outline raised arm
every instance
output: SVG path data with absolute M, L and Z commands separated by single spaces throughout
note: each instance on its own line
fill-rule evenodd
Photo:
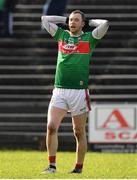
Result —
M 95 26 L 96 27 L 92 32 L 93 37 L 97 39 L 101 39 L 106 33 L 108 29 L 109 25 L 108 21 L 107 20 L 99 19 L 91 19 L 93 20 L 89 20 L 89 26 Z
M 68 18 L 61 16 L 43 16 L 41 17 L 42 25 L 44 28 L 45 29 L 46 29 L 53 37 L 56 32 L 58 28 L 59 27 L 55 24 L 61 23 L 65 24 L 66 23 L 66 19 Z

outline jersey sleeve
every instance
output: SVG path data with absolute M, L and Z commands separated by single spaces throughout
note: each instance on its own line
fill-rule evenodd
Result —
M 92 32 L 90 32 L 89 37 L 90 35 L 89 40 L 90 38 L 90 43 L 93 49 L 95 48 L 100 41 L 100 39 L 97 39 L 93 37 Z

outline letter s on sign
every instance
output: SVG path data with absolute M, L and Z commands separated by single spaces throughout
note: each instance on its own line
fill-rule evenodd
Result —
M 114 140 L 116 138 L 114 133 L 112 132 L 106 132 L 105 135 L 105 139 L 110 140 Z

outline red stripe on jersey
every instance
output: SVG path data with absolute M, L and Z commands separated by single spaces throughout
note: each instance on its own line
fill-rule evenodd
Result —
M 90 102 L 89 93 L 88 95 L 88 91 L 89 90 L 85 89 L 86 101 L 89 112 L 91 109 Z
M 80 44 L 67 44 L 61 40 L 58 42 L 59 51 L 65 54 L 89 54 L 90 52 L 90 43 L 88 42 L 82 42 L 82 41 L 78 43 Z

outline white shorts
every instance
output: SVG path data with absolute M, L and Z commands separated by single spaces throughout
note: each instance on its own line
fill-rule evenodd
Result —
M 52 106 L 60 108 L 69 111 L 67 112 L 71 112 L 71 115 L 74 116 L 79 115 L 85 112 L 87 112 L 91 110 L 90 106 L 89 91 L 86 89 L 70 89 L 56 88 L 53 90 L 53 94 L 50 102 L 50 106 Z

